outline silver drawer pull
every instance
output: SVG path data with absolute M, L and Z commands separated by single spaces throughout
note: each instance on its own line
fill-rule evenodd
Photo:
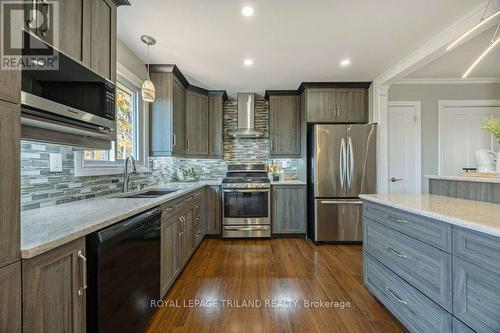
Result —
M 399 302 L 405 305 L 408 303 L 402 299 L 387 286 L 385 286 L 385 291 L 387 292 L 394 298 Z
M 401 258 L 402 258 L 406 259 L 407 257 L 407 256 L 400 253 L 388 246 L 384 246 L 385 249 L 390 252 Z
M 409 223 L 405 220 L 401 219 L 397 217 L 386 214 L 383 216 L 388 219 L 392 220 L 397 223 L 405 224 Z
M 77 255 L 80 260 L 81 258 L 82 264 L 82 275 L 83 275 L 82 279 L 83 283 L 83 287 L 78 290 L 78 296 L 82 296 L 87 288 L 87 259 L 83 254 L 81 250 L 79 250 Z
M 173 209 L 173 207 L 169 207 L 164 210 L 167 212 L 174 210 Z

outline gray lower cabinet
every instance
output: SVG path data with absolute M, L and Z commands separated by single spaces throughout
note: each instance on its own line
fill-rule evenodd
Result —
M 456 333 L 475 333 L 473 330 L 459 320 L 455 318 L 453 318 L 453 332 Z
M 210 235 L 219 235 L 221 226 L 221 211 L 222 207 L 221 196 L 221 190 L 220 186 L 207 186 L 206 189 L 206 203 L 207 201 L 206 210 L 206 233 Z
M 175 280 L 176 277 L 180 270 L 179 253 L 179 242 L 180 238 L 179 227 L 179 217 L 174 216 L 165 221 L 162 221 L 161 230 L 161 284 L 161 293 L 160 298 L 162 298 L 166 293 Z
M 0 269 L 0 332 L 19 333 L 22 331 L 21 307 L 22 290 L 21 285 L 21 263 L 20 261 Z
M 273 186 L 272 193 L 272 230 L 273 234 L 306 234 L 307 216 L 307 189 L 306 185 L 284 185 L 282 186 Z
M 193 91 L 187 90 L 186 93 L 186 154 L 194 156 L 208 156 L 208 100 L 208 96 Z
M 300 157 L 301 153 L 301 121 L 300 96 L 294 95 L 271 95 L 269 98 L 269 124 L 270 146 L 270 151 L 271 157 Z
M 85 304 L 86 292 L 85 288 L 86 280 L 85 239 L 82 238 L 30 259 L 22 261 L 23 316 L 23 332 L 67 332 L 82 333 L 86 331 L 86 313 Z

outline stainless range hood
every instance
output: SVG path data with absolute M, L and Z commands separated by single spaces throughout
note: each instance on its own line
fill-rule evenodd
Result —
M 237 130 L 230 132 L 229 135 L 236 138 L 260 138 L 264 136 L 263 132 L 255 130 L 255 93 L 237 93 L 238 113 L 238 126 Z

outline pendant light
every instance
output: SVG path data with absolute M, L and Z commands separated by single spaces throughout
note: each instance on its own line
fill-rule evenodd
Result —
M 155 88 L 151 80 L 150 79 L 150 75 L 149 52 L 149 47 L 156 44 L 156 41 L 153 37 L 145 35 L 141 35 L 141 41 L 147 45 L 147 65 L 148 75 L 147 79 L 143 82 L 141 91 L 142 99 L 146 102 L 154 102 L 155 98 Z

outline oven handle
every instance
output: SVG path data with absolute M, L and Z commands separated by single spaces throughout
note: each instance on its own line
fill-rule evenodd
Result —
M 232 230 L 245 231 L 264 230 L 268 230 L 269 228 L 269 226 L 224 226 L 223 228 L 226 230 Z
M 240 192 L 244 193 L 255 192 L 270 192 L 270 189 L 224 189 L 224 192 Z

